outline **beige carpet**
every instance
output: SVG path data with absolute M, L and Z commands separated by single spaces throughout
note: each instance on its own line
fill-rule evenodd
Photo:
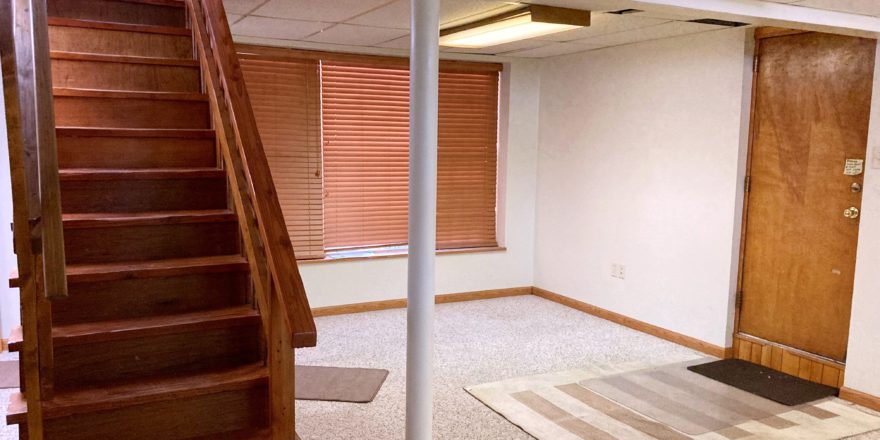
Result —
M 17 388 L 19 387 L 19 363 L 15 359 L 10 361 L 0 361 L 0 389 Z
M 358 403 L 367 403 L 372 401 L 378 393 L 389 372 L 381 369 L 351 368 L 345 368 L 295 365 L 295 399 L 300 400 L 332 401 Z
M 569 440 L 580 439 L 603 440 L 685 440 L 689 439 L 712 440 L 764 439 L 773 440 L 833 440 L 880 429 L 880 417 L 867 413 L 839 399 L 829 399 L 798 407 L 786 407 L 685 370 L 689 362 L 666 365 L 634 363 L 605 366 L 591 366 L 584 369 L 514 379 L 465 388 L 476 398 L 539 440 Z

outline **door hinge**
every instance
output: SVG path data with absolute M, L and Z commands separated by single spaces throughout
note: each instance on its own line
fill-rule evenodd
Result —
M 750 192 L 751 183 L 750 178 L 750 176 L 745 176 L 744 181 L 744 191 L 746 192 Z

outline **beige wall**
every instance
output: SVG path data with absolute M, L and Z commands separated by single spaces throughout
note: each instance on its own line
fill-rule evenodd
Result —
M 746 83 L 750 81 L 747 31 L 742 27 L 600 50 L 546 60 L 542 72 L 541 108 L 536 229 L 536 261 L 535 280 L 536 286 L 723 347 L 730 345 L 740 218 L 742 169 L 747 145 L 743 122 L 748 120 Z M 626 265 L 625 281 L 610 276 L 614 263 Z

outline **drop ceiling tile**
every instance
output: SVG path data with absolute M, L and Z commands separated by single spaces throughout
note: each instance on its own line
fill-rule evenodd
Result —
M 579 40 L 576 42 L 602 47 L 606 47 L 633 43 L 637 42 L 667 38 L 682 35 L 720 29 L 725 29 L 725 27 L 719 26 L 685 22 L 669 22 L 662 24 L 638 29 L 610 34 Z
M 558 42 L 551 42 L 548 45 L 536 48 L 520 51 L 516 51 L 505 53 L 502 55 L 515 57 L 538 58 L 544 58 L 570 54 L 592 50 L 598 48 L 594 46 L 580 43 Z
M 637 14 L 620 15 L 604 13 L 593 13 L 591 20 L 591 25 L 588 27 L 562 32 L 541 37 L 538 38 L 542 40 L 562 42 L 577 40 L 601 35 L 641 28 L 660 24 L 669 21 L 663 19 L 642 17 Z
M 490 15 L 518 8 L 523 6 L 500 0 L 441 0 L 441 26 L 446 26 L 464 21 L 474 21 L 488 14 Z M 385 6 L 378 8 L 346 22 L 352 24 L 383 27 L 391 27 L 401 29 L 409 29 L 410 13 L 410 0 L 398 0 Z
M 248 16 L 230 27 L 234 36 L 235 35 L 293 40 L 302 39 L 323 29 L 332 25 L 327 23 L 304 21 L 290 20 L 271 18 Z
M 801 6 L 819 9 L 830 10 L 834 11 L 873 16 L 880 15 L 880 1 L 876 0 L 804 0 L 796 3 L 797 6 Z
M 311 21 L 342 22 L 388 3 L 391 0 L 335 0 L 331 1 L 321 0 L 270 0 L 255 11 L 253 14 L 266 17 L 293 19 Z
M 694 10 L 689 11 L 681 9 L 675 12 L 659 11 L 646 10 L 635 15 L 637 15 L 642 17 L 669 20 L 685 21 L 694 19 L 713 18 L 711 13 Z
M 227 13 L 227 20 L 230 25 L 230 26 L 235 23 L 242 19 L 244 17 L 243 15 L 233 14 Z
M 371 46 L 403 36 L 409 33 L 405 30 L 364 26 L 360 26 L 345 24 L 338 24 L 320 32 L 305 40 L 309 41 L 334 44 L 364 46 Z
M 375 45 L 378 47 L 400 49 L 410 49 L 410 40 L 409 35 L 405 35 L 405 36 L 388 41 Z
M 256 8 L 266 2 L 268 0 L 223 0 L 224 8 L 227 13 L 238 14 L 248 14 Z

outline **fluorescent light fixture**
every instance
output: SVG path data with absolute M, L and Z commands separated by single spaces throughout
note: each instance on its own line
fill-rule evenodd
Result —
M 440 39 L 440 45 L 449 47 L 468 48 L 482 48 L 541 36 L 588 26 L 590 25 L 590 11 L 579 10 L 539 5 L 530 5 L 523 8 L 463 25 L 441 30 Z

